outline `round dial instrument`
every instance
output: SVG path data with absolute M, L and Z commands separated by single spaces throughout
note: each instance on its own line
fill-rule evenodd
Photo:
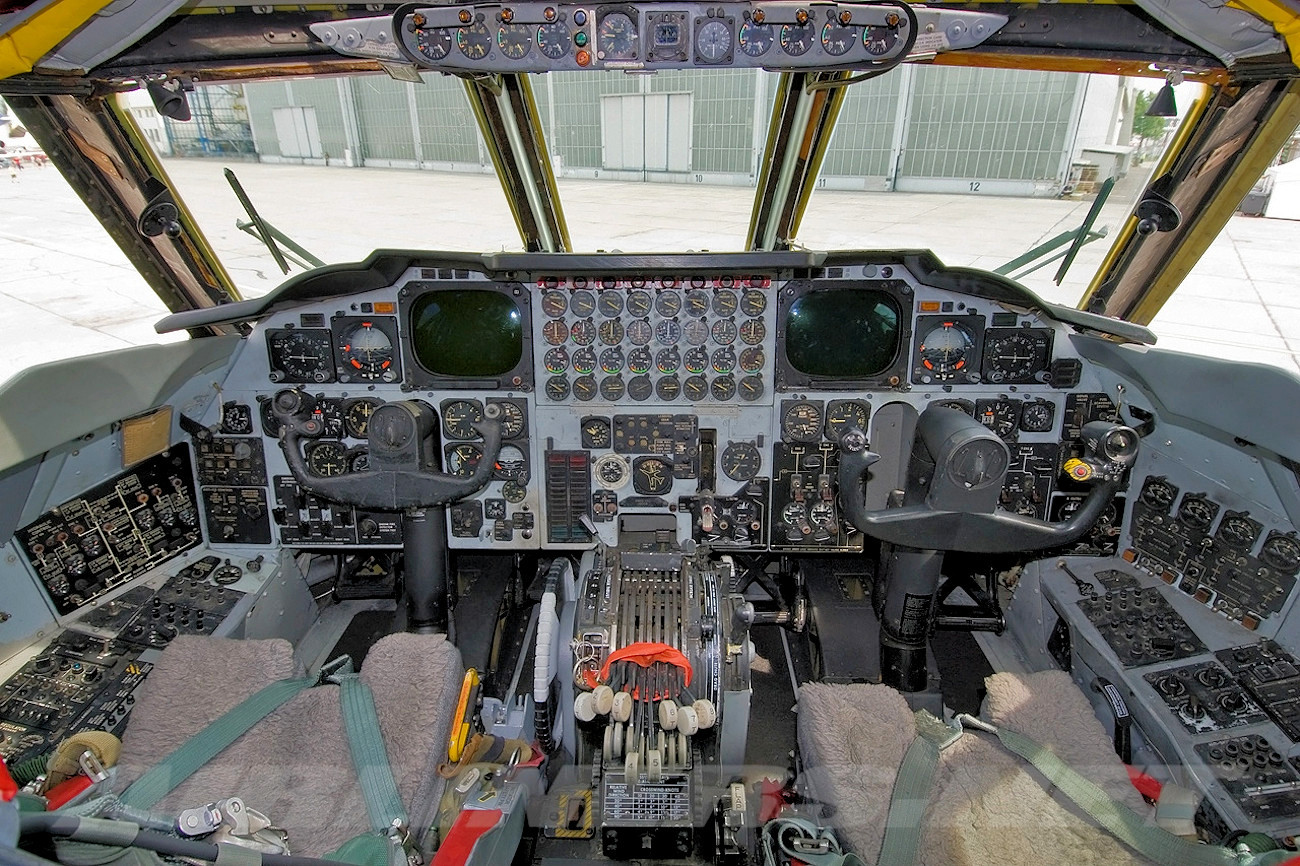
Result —
M 271 381 L 310 382 L 325 382 L 331 380 L 333 373 L 333 364 L 329 333 L 325 331 L 287 329 L 268 332 L 268 350 Z
M 659 343 L 670 346 L 676 344 L 680 339 L 682 335 L 682 329 L 680 324 L 676 321 L 672 319 L 663 319 L 656 324 L 655 328 L 656 338 Z
M 709 327 L 703 319 L 695 318 L 690 318 L 683 326 L 683 333 L 685 341 L 690 345 L 696 346 L 700 346 L 707 342 L 710 331 Z
M 467 443 L 462 443 L 453 446 L 449 446 L 446 452 L 446 468 L 449 473 L 459 477 L 467 477 L 472 476 L 483 456 L 482 450 L 479 446 Z
M 675 372 L 679 369 L 681 362 L 680 354 L 676 348 L 669 348 L 660 351 L 657 355 L 655 361 L 655 365 L 659 372 L 665 374 L 671 374 Z
M 593 400 L 599 390 L 594 376 L 588 375 L 583 375 L 574 380 L 573 385 L 573 396 L 583 402 Z
M 615 374 L 622 371 L 624 364 L 624 357 L 621 349 L 615 347 L 604 350 L 600 356 L 600 366 L 602 371 L 607 374 Z
M 1255 521 L 1249 518 L 1246 514 L 1228 511 L 1225 515 L 1217 531 L 1217 537 L 1223 542 L 1234 548 L 1243 549 L 1250 548 L 1258 537 L 1262 527 Z
M 790 405 L 784 412 L 781 423 L 782 436 L 788 440 L 800 442 L 816 442 L 820 437 L 823 418 L 821 409 L 815 404 L 801 401 Z
M 729 400 L 736 395 L 736 386 L 734 377 L 730 375 L 722 375 L 715 378 L 711 384 L 710 389 L 712 395 L 715 400 L 722 402 Z
M 337 477 L 346 473 L 348 468 L 347 451 L 341 442 L 327 441 L 320 441 L 311 444 L 306 451 L 306 459 L 308 470 L 315 476 L 325 478 Z
M 648 375 L 635 375 L 627 384 L 627 395 L 632 399 L 638 402 L 642 402 L 648 399 L 654 391 L 654 387 Z
M 522 483 L 528 481 L 529 474 L 526 456 L 520 448 L 511 444 L 505 444 L 500 447 L 497 458 L 493 466 L 493 477 L 499 480 L 512 480 Z
M 597 449 L 609 448 L 612 440 L 611 425 L 607 418 L 596 416 L 584 418 L 581 422 L 581 440 L 584 448 Z
M 644 495 L 664 495 L 671 490 L 673 478 L 671 466 L 661 458 L 652 456 L 637 457 L 632 470 L 634 490 L 638 493 Z
M 683 361 L 683 366 L 686 371 L 692 374 L 696 374 L 703 373 L 709 366 L 709 355 L 708 350 L 702 347 L 697 347 L 686 352 Z
M 683 384 L 683 394 L 691 401 L 698 401 L 703 399 L 708 393 L 709 388 L 707 379 L 701 375 L 694 375 L 687 378 Z
M 621 376 L 615 375 L 604 377 L 600 384 L 600 394 L 603 399 L 609 402 L 616 402 L 622 398 L 625 392 L 625 384 Z
M 734 321 L 730 319 L 718 319 L 713 325 L 711 331 L 714 340 L 719 343 L 724 344 L 730 344 L 734 342 L 738 334 L 738 329 Z
M 388 382 L 395 381 L 397 376 L 394 366 L 394 348 L 390 337 L 372 322 L 364 321 L 348 327 L 341 335 L 338 351 L 339 364 L 347 376 L 367 381 L 380 380 Z
M 498 410 L 498 417 L 502 427 L 501 435 L 503 439 L 516 439 L 524 434 L 526 427 L 526 416 L 523 409 L 516 403 L 504 401 L 490 401 L 488 405 L 490 409 Z
M 656 382 L 655 391 L 658 399 L 667 402 L 677 399 L 681 392 L 681 385 L 680 381 L 676 375 L 672 375 L 662 377 Z
M 604 61 L 637 60 L 638 33 L 636 23 L 624 12 L 615 11 L 608 13 L 600 20 L 597 31 L 597 56 Z
M 567 310 L 568 306 L 568 302 L 567 298 L 563 292 L 557 290 L 553 290 L 545 293 L 542 298 L 541 303 L 541 307 L 544 314 L 548 317 L 555 318 L 563 315 Z
M 532 47 L 533 37 L 533 30 L 525 24 L 503 24 L 497 34 L 497 44 L 503 55 L 512 60 L 520 60 L 527 56 Z
M 855 428 L 867 433 L 870 410 L 865 402 L 853 400 L 836 400 L 830 402 L 827 409 L 825 427 L 826 438 L 833 442 L 839 442 L 844 433 Z
M 351 438 L 364 439 L 368 437 L 368 425 L 370 417 L 383 402 L 376 398 L 358 398 L 347 402 L 344 411 L 344 422 L 346 431 Z
M 821 35 L 821 39 L 824 50 L 832 56 L 842 56 L 852 49 L 858 40 L 857 28 L 852 26 L 844 26 L 835 21 L 831 21 L 824 25 Z
M 607 489 L 618 489 L 626 485 L 630 472 L 630 468 L 625 458 L 616 454 L 606 454 L 597 459 L 593 465 L 593 473 L 598 484 Z
M 564 372 L 568 369 L 569 357 L 567 350 L 562 346 L 549 350 L 544 357 L 544 365 L 548 373 L 555 374 L 560 374 Z
M 576 317 L 589 317 L 596 311 L 596 302 L 594 297 L 591 292 L 584 290 L 579 290 L 574 292 L 569 302 L 571 310 Z
M 721 467 L 725 476 L 734 481 L 747 482 L 756 477 L 761 469 L 762 460 L 760 452 L 756 446 L 747 442 L 729 442 L 722 452 L 721 459 Z
M 569 30 L 566 24 L 560 21 L 541 24 L 537 29 L 536 38 L 538 47 L 542 54 L 549 59 L 556 60 L 563 58 L 568 54 L 571 42 Z
M 866 52 L 874 57 L 881 57 L 890 52 L 897 44 L 899 36 L 897 29 L 886 26 L 877 26 L 871 25 L 863 28 L 863 41 Z
M 735 351 L 729 346 L 724 346 L 713 353 L 710 363 L 710 365 L 715 372 L 723 374 L 732 372 L 735 368 L 736 364 L 736 358 Z
M 648 315 L 652 307 L 652 302 L 650 294 L 643 290 L 637 290 L 630 293 L 626 300 L 626 308 L 628 313 L 633 316 L 642 317 Z
M 753 318 L 745 321 L 739 327 L 739 335 L 741 339 L 745 344 L 753 346 L 762 343 L 766 336 L 766 328 L 762 320 L 757 318 Z
M 565 399 L 570 394 L 570 385 L 568 380 L 564 375 L 549 377 L 544 387 L 546 396 L 553 401 L 557 401 Z
M 609 319 L 603 320 L 598 327 L 598 335 L 601 342 L 606 345 L 611 346 L 616 346 L 621 342 L 625 334 L 624 326 L 618 318 Z
M 1030 383 L 1036 381 L 1036 375 L 1047 367 L 1050 350 L 1050 332 L 1036 329 L 1012 329 L 1008 330 L 996 330 L 986 334 L 984 346 L 984 375 L 987 381 L 995 384 L 1008 383 Z
M 574 343 L 583 346 L 589 346 L 595 341 L 597 334 L 597 330 L 595 325 L 589 318 L 573 322 L 570 328 L 570 337 Z
M 987 402 L 977 408 L 976 419 L 995 433 L 1004 440 L 1014 440 L 1020 418 L 1020 403 L 1003 399 Z
M 764 394 L 764 386 L 763 381 L 759 376 L 753 375 L 742 378 L 738 384 L 738 392 L 742 400 L 751 402 L 759 399 Z
M 454 400 L 443 404 L 442 413 L 444 433 L 448 438 L 458 440 L 467 440 L 477 438 L 479 434 L 472 425 L 481 422 L 484 418 L 482 407 L 477 401 L 467 400 Z
M 712 64 L 724 61 L 731 54 L 733 37 L 731 26 L 727 21 L 720 19 L 713 19 L 706 22 L 695 31 L 695 47 L 697 55 L 706 63 Z
M 682 299 L 680 294 L 676 291 L 664 291 L 659 294 L 655 301 L 655 310 L 662 317 L 669 318 L 678 314 L 682 306 Z
M 1149 478 L 1143 488 L 1141 494 L 1141 500 L 1148 505 L 1166 512 L 1176 497 L 1178 490 L 1171 484 L 1162 478 Z
M 458 48 L 466 58 L 475 61 L 484 59 L 490 51 L 493 43 L 493 35 L 483 21 L 478 21 L 466 27 L 459 28 L 456 33 L 456 40 Z
M 569 333 L 568 327 L 564 321 L 557 319 L 553 319 L 544 323 L 542 331 L 544 340 L 551 345 L 558 346 L 562 345 L 567 341 Z
M 418 54 L 427 59 L 436 62 L 445 58 L 450 51 L 452 40 L 450 32 L 445 29 L 422 29 L 415 29 L 415 48 Z
M 637 374 L 647 373 L 653 367 L 653 357 L 649 348 L 642 346 L 631 351 L 628 356 L 627 361 L 627 366 L 630 372 Z
M 750 21 L 745 21 L 741 26 L 738 36 L 738 42 L 743 52 L 749 57 L 759 57 L 766 53 L 771 47 L 775 39 L 773 26 L 765 24 L 756 24 Z
M 741 352 L 739 358 L 739 366 L 741 370 L 747 373 L 755 373 L 761 370 L 765 362 L 765 356 L 762 348 L 748 348 Z
M 633 345 L 639 346 L 643 346 L 649 343 L 653 338 L 654 329 L 648 320 L 643 318 L 635 320 L 628 324 L 626 328 L 626 336 Z
M 923 367 L 941 379 L 950 378 L 958 371 L 966 368 L 973 345 L 972 335 L 960 324 L 953 322 L 945 322 L 932 328 L 923 336 L 919 349 L 919 358 Z
M 1047 400 L 1039 399 L 1025 402 L 1021 414 L 1020 429 L 1025 432 L 1048 432 L 1052 430 L 1055 416 L 1055 404 Z
M 1184 497 L 1178 508 L 1178 517 L 1181 522 L 1195 529 L 1206 530 L 1213 522 L 1220 507 L 1203 496 L 1195 495 L 1190 495 Z
M 734 314 L 738 307 L 738 299 L 734 291 L 726 290 L 719 290 L 714 296 L 712 300 L 712 309 L 715 314 L 719 316 L 730 316 Z
M 790 56 L 801 56 L 807 52 L 817 38 L 816 25 L 810 20 L 802 24 L 789 24 L 781 26 L 780 39 L 780 44 L 785 53 Z
M 623 310 L 624 303 L 622 295 L 615 291 L 604 291 L 599 294 L 597 302 L 597 308 L 600 314 L 605 317 L 610 318 L 618 316 Z
M 1261 548 L 1260 559 L 1265 563 L 1280 572 L 1288 575 L 1293 574 L 1300 569 L 1300 543 L 1294 535 L 1284 534 L 1272 534 L 1266 540 Z
M 707 292 L 700 289 L 693 289 L 687 293 L 685 308 L 687 313 L 694 317 L 701 317 L 707 314 L 710 308 L 711 300 Z
M 759 316 L 765 311 L 767 304 L 766 296 L 763 292 L 755 290 L 747 290 L 742 296 L 740 302 L 740 308 L 743 313 L 748 316 L 755 317 Z

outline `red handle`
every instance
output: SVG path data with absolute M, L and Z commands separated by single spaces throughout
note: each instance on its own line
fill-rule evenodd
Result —
M 0 757 L 0 799 L 7 802 L 13 800 L 17 795 L 19 788 L 9 773 L 7 766 L 2 757 Z

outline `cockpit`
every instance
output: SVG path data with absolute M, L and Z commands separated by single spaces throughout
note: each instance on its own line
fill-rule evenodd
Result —
M 222 8 L 199 2 L 167 13 L 110 50 L 105 14 L 51 55 L 99 58 L 60 84 L 39 68 L 0 81 L 8 100 L 169 305 L 156 331 L 186 338 L 36 366 L 1 386 L 0 752 L 11 780 L 0 809 L 4 864 L 116 862 L 127 857 L 276 866 L 637 862 L 747 864 L 1034 862 L 1283 863 L 1300 833 L 1300 569 L 1299 378 L 1281 369 L 1159 349 L 1145 312 L 1200 242 L 1194 236 L 1253 169 L 1226 154 L 1271 146 L 1295 111 L 1288 28 L 1251 10 L 1256 52 L 1205 49 L 1175 11 L 1065 4 L 1028 15 L 1018 5 L 778 2 Z M 1137 201 L 1080 306 L 1047 300 L 1001 272 L 949 265 L 925 249 L 808 250 L 794 241 L 845 87 L 921 59 L 1034 65 L 1059 54 L 1077 65 L 1136 64 L 1143 51 L 1207 81 L 1210 91 Z M 484 252 L 383 248 L 356 262 L 307 266 L 262 296 L 239 298 L 174 187 L 106 97 L 111 90 L 151 86 L 160 111 L 186 101 L 184 80 L 288 79 L 304 74 L 462 77 L 519 230 L 522 249 Z M 743 251 L 572 251 L 528 75 L 721 68 L 782 72 Z M 231 180 L 255 235 L 286 270 L 283 249 L 302 254 Z M 1105 24 L 1138 17 L 1150 42 L 1110 45 Z M 1068 242 L 1071 261 L 1090 235 L 1093 212 Z

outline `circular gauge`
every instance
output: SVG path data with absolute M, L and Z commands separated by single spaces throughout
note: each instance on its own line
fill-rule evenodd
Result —
M 759 291 L 753 290 L 745 291 L 740 300 L 740 308 L 743 313 L 748 316 L 755 317 L 759 316 L 766 310 L 767 300 L 765 294 Z
M 698 401 L 703 399 L 708 393 L 709 388 L 707 379 L 703 376 L 699 375 L 694 375 L 687 378 L 683 384 L 683 394 L 691 401 Z
M 493 466 L 493 477 L 499 480 L 514 480 L 522 483 L 528 480 L 529 474 L 526 456 L 520 448 L 511 444 L 503 444 L 500 448 Z
M 681 383 L 676 375 L 661 377 L 656 384 L 656 396 L 661 400 L 667 402 L 677 399 L 681 392 Z
M 566 349 L 561 346 L 548 351 L 544 357 L 544 365 L 547 371 L 552 374 L 559 374 L 564 372 L 568 369 L 569 357 Z
M 875 57 L 881 57 L 890 52 L 898 42 L 899 34 L 895 28 L 884 26 L 869 26 L 863 27 L 863 42 L 867 53 Z
M 733 376 L 729 375 L 721 375 L 714 379 L 710 387 L 711 393 L 715 400 L 720 401 L 727 401 L 736 395 L 736 384 Z
M 984 376 L 990 383 L 1025 383 L 1034 382 L 1038 373 L 1046 368 L 1050 351 L 1049 332 L 1040 330 L 1015 329 L 1004 331 L 995 331 L 986 335 L 984 347 Z
M 847 53 L 856 43 L 858 39 L 857 28 L 852 26 L 843 26 L 832 20 L 823 27 L 821 35 L 821 41 L 826 53 L 835 56 L 841 56 Z
M 585 402 L 594 399 L 598 391 L 596 380 L 593 375 L 582 375 L 573 381 L 573 396 L 577 399 Z
M 967 365 L 967 357 L 973 347 L 972 337 L 964 327 L 953 322 L 945 322 L 931 328 L 923 337 L 918 351 L 921 365 L 941 379 L 950 378 Z
M 396 381 L 393 357 L 393 344 L 388 335 L 371 322 L 361 322 L 346 329 L 341 336 L 339 348 L 339 362 L 347 375 L 364 380 Z
M 253 433 L 253 418 L 252 411 L 249 405 L 233 401 L 222 404 L 220 419 L 220 431 L 225 434 L 232 435 L 247 435 Z
M 497 33 L 497 44 L 504 56 L 512 60 L 520 60 L 527 56 L 531 49 L 533 40 L 531 27 L 521 24 L 504 24 Z
M 1219 510 L 1219 506 L 1202 496 L 1190 495 L 1184 497 L 1178 508 L 1178 519 L 1186 525 L 1195 529 L 1206 530 L 1213 522 Z
M 543 336 L 546 342 L 552 345 L 558 346 L 563 344 L 567 341 L 569 333 L 568 327 L 564 321 L 554 319 L 546 322 L 543 326 Z
M 693 289 L 687 293 L 686 297 L 685 308 L 688 315 L 695 317 L 701 317 L 707 314 L 710 308 L 711 302 L 708 292 L 698 289 Z
M 627 395 L 632 399 L 636 401 L 641 402 L 649 398 L 654 390 L 651 380 L 647 375 L 642 374 L 634 377 L 627 383 Z
M 457 47 L 466 58 L 475 61 L 484 59 L 488 54 L 492 46 L 493 36 L 483 21 L 478 21 L 466 27 L 459 28 L 456 33 Z
M 621 342 L 625 334 L 625 330 L 620 320 L 616 319 L 606 319 L 599 324 L 598 331 L 598 335 L 601 342 L 606 345 L 615 346 Z
M 714 296 L 712 300 L 712 309 L 715 314 L 719 316 L 730 316 L 734 314 L 738 307 L 738 299 L 735 292 L 728 290 L 720 290 Z
M 695 348 L 686 352 L 683 362 L 683 366 L 689 373 L 694 374 L 702 373 L 708 368 L 710 359 L 707 349 L 703 348 Z
M 503 439 L 514 439 L 522 436 L 526 428 L 526 418 L 524 410 L 517 403 L 502 401 L 489 401 L 488 408 L 499 410 L 498 416 L 502 428 L 501 435 Z
M 764 385 L 762 380 L 759 376 L 751 375 L 741 379 L 738 385 L 738 392 L 742 400 L 752 402 L 761 398 L 764 392 Z
M 582 419 L 581 424 L 581 443 L 584 448 L 602 449 L 610 447 L 612 437 L 609 419 L 598 416 L 592 416 Z
M 742 51 L 749 57 L 760 57 L 770 49 L 774 41 L 774 33 L 772 25 L 756 24 L 746 20 L 741 26 L 738 36 L 738 42 Z
M 672 319 L 663 319 L 656 324 L 655 329 L 656 338 L 660 344 L 670 346 L 676 344 L 680 339 L 682 335 L 682 329 L 679 323 Z
M 683 333 L 685 341 L 689 344 L 695 346 L 703 345 L 708 340 L 709 332 L 709 328 L 707 324 L 703 319 L 691 318 L 683 326 Z
M 327 441 L 312 443 L 306 451 L 306 459 L 308 470 L 316 477 L 328 478 L 340 476 L 347 472 L 347 450 L 341 442 Z
M 836 400 L 830 402 L 827 408 L 825 426 L 825 433 L 828 440 L 838 443 L 845 432 L 855 428 L 865 433 L 867 431 L 870 411 L 868 406 L 864 402 L 853 400 Z
M 597 308 L 600 314 L 605 317 L 610 318 L 618 316 L 623 310 L 624 301 L 622 295 L 615 291 L 604 291 L 598 294 Z
M 477 401 L 465 400 L 454 400 L 444 404 L 442 408 L 442 415 L 444 434 L 449 438 L 459 440 L 466 440 L 478 438 L 478 432 L 474 429 L 473 425 L 483 421 L 484 417 L 482 407 Z
M 541 303 L 541 307 L 545 315 L 552 318 L 561 316 L 567 311 L 568 305 L 567 298 L 563 292 L 553 290 L 545 293 L 542 298 Z
M 1020 422 L 1020 429 L 1025 432 L 1050 432 L 1053 426 L 1055 415 L 1055 404 L 1051 401 L 1039 399 L 1025 402 L 1022 410 Z
M 959 399 L 946 399 L 944 400 L 935 401 L 932 405 L 962 412 L 973 417 L 975 412 L 975 405 L 970 401 Z
M 609 402 L 616 402 L 624 396 L 625 390 L 625 384 L 621 376 L 615 375 L 604 377 L 600 384 L 600 394 L 603 399 Z
M 449 473 L 458 477 L 469 477 L 474 473 L 483 456 L 481 448 L 475 444 L 463 443 L 447 447 L 446 456 L 446 468 Z
M 614 11 L 607 14 L 599 21 L 597 32 L 597 56 L 603 60 L 635 60 L 638 54 L 637 49 L 638 36 L 636 24 L 626 13 Z
M 783 437 L 791 441 L 804 442 L 814 442 L 820 439 L 823 418 L 821 409 L 815 404 L 801 401 L 788 406 L 783 415 L 781 425 Z
M 425 29 L 421 28 L 414 31 L 416 51 L 423 57 L 429 60 L 437 62 L 445 58 L 450 51 L 452 40 L 450 32 L 445 29 Z
M 584 290 L 580 290 L 573 293 L 570 299 L 569 305 L 572 312 L 576 317 L 585 318 L 590 316 L 596 311 L 596 302 L 594 297 L 591 292 Z
M 655 309 L 661 317 L 669 318 L 675 316 L 680 311 L 682 304 L 682 299 L 680 294 L 675 291 L 667 291 L 659 293 L 655 301 Z
M 652 456 L 637 457 L 634 462 L 632 472 L 634 489 L 638 493 L 644 495 L 662 495 L 667 493 L 671 490 L 673 478 L 671 466 L 661 458 Z
M 810 20 L 802 24 L 782 25 L 780 35 L 780 43 L 785 53 L 790 56 L 801 56 L 809 50 L 817 37 L 815 24 Z
M 1258 537 L 1262 527 L 1255 521 L 1249 518 L 1246 514 L 1228 511 L 1224 516 L 1217 531 L 1217 538 L 1229 546 L 1240 549 L 1249 549 Z
M 732 50 L 732 30 L 729 22 L 721 19 L 713 19 L 708 21 L 696 30 L 695 37 L 695 43 L 696 53 L 703 62 L 711 64 L 722 62 L 728 58 Z
M 1293 574 L 1300 569 L 1300 543 L 1294 535 L 1272 534 L 1263 544 L 1260 553 L 1260 559 L 1279 572 L 1288 575 Z
M 984 402 L 977 407 L 976 419 L 1004 440 L 1014 440 L 1020 418 L 1020 403 L 1009 400 L 997 400 Z
M 349 402 L 344 411 L 344 422 L 346 431 L 351 438 L 362 439 L 367 438 L 369 420 L 374 411 L 384 402 L 376 398 L 359 398 Z
M 561 59 L 568 54 L 571 40 L 569 30 L 565 23 L 557 21 L 539 25 L 536 34 L 536 41 L 539 49 L 544 56 L 553 60 Z
M 628 356 L 627 364 L 629 371 L 635 374 L 640 374 L 647 373 L 653 366 L 653 358 L 650 349 L 642 346 L 631 351 Z
M 758 345 L 765 339 L 766 333 L 766 327 L 761 319 L 754 318 L 743 322 L 739 327 L 739 334 L 742 341 L 748 345 Z
M 988 439 L 973 439 L 957 447 L 949 459 L 947 466 L 947 474 L 954 483 L 967 490 L 978 490 L 993 484 L 1000 485 L 1009 466 L 1009 455 L 1006 446 L 1000 442 Z
M 765 356 L 762 348 L 749 348 L 742 351 L 739 357 L 739 366 L 741 370 L 747 373 L 755 373 L 761 370 L 765 362 Z
M 312 420 L 316 422 L 324 437 L 331 438 L 340 438 L 344 436 L 345 430 L 344 415 L 341 401 L 331 398 L 319 399 L 311 413 Z
M 713 325 L 711 331 L 712 336 L 715 341 L 721 344 L 730 344 L 735 341 L 738 334 L 738 328 L 732 319 L 718 319 Z
M 268 344 L 270 376 L 272 381 L 311 382 L 326 382 L 332 378 L 332 356 L 329 334 L 325 331 L 306 331 L 286 329 L 268 333 Z
M 567 398 L 570 392 L 570 385 L 566 376 L 554 376 L 548 379 L 544 387 L 545 394 L 549 399 L 557 401 Z
M 756 446 L 747 442 L 729 442 L 722 452 L 721 459 L 721 467 L 725 476 L 733 481 L 747 482 L 756 477 L 761 469 L 761 454 Z
M 736 361 L 736 357 L 735 350 L 728 346 L 717 350 L 713 354 L 711 360 L 711 366 L 714 371 L 718 373 L 730 373 L 735 369 Z
M 639 346 L 643 346 L 651 341 L 653 337 L 653 328 L 647 319 L 637 319 L 628 324 L 626 331 L 626 336 L 633 345 Z
M 518 503 L 523 501 L 527 496 L 527 488 L 519 482 L 511 480 L 504 483 L 501 488 L 501 496 L 511 503 Z
M 593 465 L 593 473 L 598 484 L 607 489 L 618 489 L 625 486 L 629 477 L 630 469 L 626 460 L 621 456 L 614 454 L 606 454 L 596 460 Z
M 597 335 L 597 331 L 596 327 L 592 321 L 588 319 L 576 321 L 570 326 L 570 337 L 574 343 L 583 346 L 587 346 L 591 344 L 595 341 Z
M 676 348 L 668 348 L 660 351 L 656 356 L 655 365 L 659 372 L 665 374 L 670 374 L 674 373 L 679 369 L 681 361 L 680 354 Z
M 649 292 L 638 290 L 630 293 L 627 298 L 626 303 L 627 312 L 631 315 L 639 317 L 645 317 L 650 311 L 653 304 Z
M 1140 499 L 1146 504 L 1166 512 L 1177 496 L 1177 488 L 1172 485 L 1162 478 L 1149 478 L 1143 488 Z
M 618 347 L 603 350 L 600 356 L 600 367 L 603 372 L 607 374 L 615 374 L 622 371 L 624 364 L 624 359 L 623 352 Z

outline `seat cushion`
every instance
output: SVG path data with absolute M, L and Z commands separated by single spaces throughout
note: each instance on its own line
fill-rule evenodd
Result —
M 1094 824 L 1026 762 L 1009 752 L 991 735 L 967 735 L 942 753 L 934 779 L 918 860 L 925 864 L 1034 864 L 1068 862 L 1075 864 L 1146 863 Z M 843 844 L 873 864 L 878 857 L 895 776 L 915 733 L 913 717 L 901 695 L 886 686 L 807 684 L 800 689 L 798 733 L 805 778 L 814 796 L 836 807 L 832 821 Z M 1144 815 L 1150 811 L 1129 781 L 1127 773 L 1085 697 L 1064 672 L 1046 672 L 1025 676 L 1002 673 L 988 678 L 988 718 L 995 724 L 1019 731 L 1046 746 L 1115 799 Z
M 267 717 L 153 807 L 156 812 L 171 813 L 236 795 L 288 832 L 292 853 L 318 857 L 371 828 L 348 746 L 337 686 L 325 685 L 304 690 Z M 290 645 L 284 640 L 239 641 L 199 637 L 179 637 L 168 647 L 141 689 L 124 737 L 119 779 L 123 788 L 215 719 L 273 681 L 301 675 Z M 368 652 L 360 678 L 371 688 L 392 772 L 417 832 L 431 822 L 443 786 L 435 767 L 445 759 L 447 737 L 463 671 L 458 651 L 441 636 L 399 634 L 383 638 Z

